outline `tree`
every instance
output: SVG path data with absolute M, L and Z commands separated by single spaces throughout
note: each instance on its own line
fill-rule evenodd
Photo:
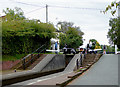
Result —
M 61 25 L 61 29 L 60 29 L 63 33 L 67 33 L 65 32 L 68 31 L 68 27 L 71 27 L 75 24 L 71 22 L 62 21 L 64 22 L 58 22 L 57 25 L 60 24 Z
M 109 43 L 111 44 L 115 44 L 113 45 L 117 44 L 117 46 L 120 50 L 120 18 L 119 17 L 117 18 L 111 18 L 109 21 L 109 27 L 110 25 L 111 29 L 109 29 L 107 37 L 109 38 Z M 105 10 L 106 11 L 102 11 L 105 13 L 110 10 L 111 10 L 111 13 L 114 17 L 114 13 L 115 14 L 117 9 L 120 5 L 120 0 L 119 2 L 113 1 L 115 2 L 111 2 L 111 5 L 108 5 Z
M 120 4 L 120 2 L 119 2 L 113 1 L 115 2 L 111 2 L 111 4 L 106 7 L 105 11 L 102 12 L 105 13 L 109 10 L 111 10 L 111 13 L 114 17 L 114 15 L 116 12 L 116 11 Z
M 69 48 L 76 48 L 82 45 L 83 44 L 82 35 L 84 34 L 80 29 L 79 27 L 73 26 L 75 24 L 71 22 L 67 22 L 66 21 L 62 22 L 58 22 L 60 23 L 57 23 L 61 25 L 61 29 L 59 29 L 63 32 L 61 33 L 59 39 L 60 37 L 60 47 L 63 48 L 66 43 Z
M 117 18 L 111 18 L 109 21 L 109 26 L 112 28 L 109 29 L 107 37 L 109 38 L 109 43 L 112 44 L 116 44 L 119 49 L 120 49 L 120 18 L 119 17 Z
M 7 21 L 12 20 L 16 20 L 25 19 L 24 13 L 21 8 L 15 7 L 14 9 L 6 8 L 7 9 L 2 11 L 6 14 Z M 6 20 L 6 19 L 5 18 L 5 20 Z
M 30 20 L 24 17 L 23 14 L 22 10 L 20 9 L 16 9 L 16 8 L 12 10 L 12 9 L 7 8 L 5 12 L 5 9 L 4 11 L 6 15 L 2 22 L 2 44 L 3 42 L 2 47 L 2 53 L 6 55 L 10 54 L 10 55 L 26 53 L 30 53 L 32 52 L 39 47 L 44 44 L 46 43 L 44 42 L 50 43 L 50 39 L 54 37 L 55 37 L 54 31 L 55 33 L 55 26 L 54 28 L 53 24 L 47 23 L 38 22 L 38 20 L 32 19 L 34 20 Z
M 107 45 L 106 53 L 107 52 L 115 52 L 115 50 L 114 46 L 109 46 Z
M 98 41 L 94 39 L 91 39 L 88 41 L 92 42 L 92 49 L 101 49 L 101 47 Z

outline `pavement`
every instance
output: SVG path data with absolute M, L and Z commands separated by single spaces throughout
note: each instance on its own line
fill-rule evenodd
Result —
M 118 55 L 112 54 L 106 54 L 102 56 L 98 62 L 93 65 L 95 66 L 93 66 L 88 70 L 83 74 L 85 75 L 80 76 L 76 79 L 74 80 L 70 83 L 67 85 L 82 85 L 80 86 L 84 85 L 118 85 Z M 110 87 L 112 86 L 108 86 Z

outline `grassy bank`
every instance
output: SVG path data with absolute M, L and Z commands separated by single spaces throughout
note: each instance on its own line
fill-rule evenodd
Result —
M 18 60 L 22 58 L 25 56 L 25 54 L 16 54 L 16 55 L 2 55 L 2 58 L 0 58 L 0 61 L 15 61 L 15 60 Z M 56 53 L 48 52 L 48 53 L 41 53 L 41 54 L 56 54 Z M 38 54 L 38 53 L 34 53 L 34 54 Z M 58 54 L 62 54 L 62 53 L 58 53 Z M 27 54 L 26 55 L 27 55 Z
M 0 61 L 14 61 L 22 58 L 26 55 L 24 54 L 17 54 L 15 55 L 2 55 L 2 59 L 0 59 Z

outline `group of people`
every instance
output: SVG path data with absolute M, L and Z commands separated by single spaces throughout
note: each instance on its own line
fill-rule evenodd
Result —
M 88 54 L 90 49 L 93 50 L 95 49 L 95 46 L 96 42 L 92 42 L 90 40 L 88 45 L 87 43 L 87 50 L 86 50 Z M 97 53 L 94 51 L 92 51 L 92 53 Z
M 87 44 L 86 53 L 89 53 L 90 48 L 91 49 L 95 49 L 95 44 L 97 43 L 89 41 L 89 44 Z M 65 53 L 66 51 L 67 53 L 68 49 L 67 44 L 66 43 L 63 49 Z M 103 45 L 103 54 L 106 54 L 106 45 Z M 59 49 L 58 48 L 58 42 L 59 41 L 55 42 L 55 50 Z M 71 51 L 71 53 L 76 53 L 74 49 L 70 49 Z M 56 54 L 59 52 L 55 51 Z M 94 51 L 94 53 L 95 53 L 95 52 Z
M 74 48 L 68 48 L 67 44 L 66 43 L 63 49 L 63 53 L 65 54 L 69 53 L 68 54 L 74 53 L 72 54 L 76 54 L 76 52 Z
M 91 42 L 90 40 L 88 45 L 87 43 L 87 47 L 86 51 L 88 54 L 90 49 L 93 50 L 95 49 L 96 42 Z M 106 45 L 103 45 L 103 49 L 102 47 L 103 51 L 103 54 L 106 54 Z M 96 51 L 92 51 L 92 53 L 96 53 Z

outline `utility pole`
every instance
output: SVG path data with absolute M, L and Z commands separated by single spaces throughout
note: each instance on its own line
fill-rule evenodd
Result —
M 48 5 L 46 3 L 46 23 L 48 23 Z

